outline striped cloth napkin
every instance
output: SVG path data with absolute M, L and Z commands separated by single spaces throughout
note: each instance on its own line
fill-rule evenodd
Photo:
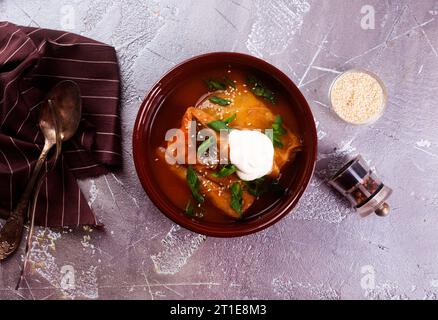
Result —
M 49 173 L 41 188 L 36 208 L 36 225 L 53 227 L 87 225 L 100 225 L 83 195 L 77 183 L 77 179 L 98 176 L 122 164 L 119 109 L 120 85 L 119 71 L 115 49 L 107 45 L 72 33 L 36 28 L 18 26 L 8 22 L 0 22 L 0 211 L 4 216 L 13 210 L 26 185 L 44 143 L 44 139 L 37 125 L 39 107 L 50 89 L 58 82 L 67 79 L 75 81 L 80 86 L 83 105 L 83 117 L 78 131 L 74 138 L 64 143 L 62 153 L 55 168 Z

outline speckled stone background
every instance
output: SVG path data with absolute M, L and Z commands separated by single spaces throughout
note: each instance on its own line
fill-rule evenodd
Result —
M 438 293 L 438 125 L 438 0 L 408 1 L 322 1 L 300 0 L 279 1 L 219 0 L 215 1 L 61 0 L 0 0 L 0 19 L 20 24 L 67 30 L 89 36 L 117 47 L 123 78 L 123 101 L 122 105 L 124 165 L 123 172 L 80 183 L 93 209 L 107 227 L 106 233 L 86 229 L 61 231 L 38 229 L 34 241 L 32 258 L 37 269 L 19 291 L 13 291 L 22 257 L 18 254 L 0 266 L 0 299 L 203 299 L 207 298 L 344 299 L 435 299 Z M 150 87 L 168 69 L 187 58 L 210 51 L 240 51 L 261 57 L 286 72 L 301 89 L 311 105 L 317 123 L 320 146 L 316 173 L 298 208 L 279 223 L 258 234 L 236 239 L 207 238 L 180 228 L 163 216 L 150 202 L 137 179 L 132 159 L 131 138 L 133 124 L 142 99 Z M 353 67 L 366 68 L 378 74 L 387 85 L 389 96 L 387 110 L 379 121 L 369 126 L 352 126 L 342 123 L 329 111 L 327 92 L 332 79 L 342 71 Z M 395 191 L 390 201 L 394 211 L 386 219 L 373 216 L 362 219 L 340 198 L 326 186 L 326 177 L 341 164 L 342 159 L 360 152 Z M 370 21 L 365 18 L 375 11 L 374 29 Z

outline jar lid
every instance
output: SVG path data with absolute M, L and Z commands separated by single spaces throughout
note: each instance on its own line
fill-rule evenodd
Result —
M 383 185 L 381 189 L 372 197 L 368 199 L 368 201 L 361 205 L 355 208 L 358 213 L 359 213 L 361 217 L 365 217 L 374 212 L 380 216 L 385 216 L 389 214 L 390 208 L 386 201 L 392 193 L 392 189 L 384 185 Z

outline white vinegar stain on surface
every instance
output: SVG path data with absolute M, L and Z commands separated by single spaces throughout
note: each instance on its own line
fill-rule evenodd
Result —
M 98 291 L 96 271 L 97 267 L 91 266 L 84 270 L 76 270 L 73 265 L 74 279 L 76 280 L 67 287 L 63 286 L 62 282 L 65 275 L 62 271 L 62 267 L 58 266 L 55 256 L 56 250 L 56 244 L 59 239 L 61 239 L 61 233 L 53 231 L 47 228 L 48 229 L 38 229 L 33 237 L 30 261 L 33 270 L 39 275 L 47 281 L 55 288 L 59 289 L 65 297 L 71 299 L 79 298 L 98 299 Z
M 417 140 L 416 145 L 417 147 L 428 148 L 430 148 L 432 144 L 430 141 L 423 139 L 422 139 L 418 141 Z
M 315 121 L 315 125 L 317 130 L 317 137 L 319 141 L 323 140 L 327 135 L 328 134 L 324 131 L 320 129 L 320 123 L 319 121 Z
M 427 300 L 437 300 L 437 294 L 434 289 L 430 290 L 424 289 L 423 292 L 416 292 L 419 291 L 415 285 L 411 286 L 410 290 L 404 293 L 396 283 L 390 282 L 385 282 L 378 285 L 374 288 L 365 291 L 364 296 L 366 299 L 373 300 L 420 300 L 418 299 Z
M 89 197 L 88 204 L 91 208 L 92 205 L 96 200 L 99 192 L 96 185 L 95 181 L 94 179 L 90 181 L 91 183 L 91 185 L 89 191 Z
M 33 236 L 32 246 L 31 251 L 30 257 L 30 261 L 34 268 L 37 273 L 57 288 L 59 285 L 60 278 L 55 275 L 60 275 L 60 271 L 58 266 L 55 262 L 55 258 L 53 255 L 56 250 L 56 243 L 61 237 L 61 233 L 55 232 L 48 229 L 38 229 Z
M 300 29 L 303 23 L 304 15 L 310 10 L 310 6 L 308 2 L 304 0 L 293 0 L 285 2 L 276 0 L 274 1 L 265 1 L 261 0 L 256 2 L 257 14 L 256 20 L 253 25 L 246 44 L 248 50 L 254 55 L 261 57 L 265 55 L 272 55 L 279 54 L 285 51 L 292 38 Z
M 161 252 L 151 256 L 151 258 L 154 264 L 155 270 L 158 274 L 176 274 L 185 266 L 192 255 L 200 248 L 207 238 L 206 236 L 194 233 L 181 228 L 180 226 L 174 225 L 162 241 L 161 241 L 164 248 Z
M 423 299 L 424 300 L 437 300 L 437 294 L 435 292 L 427 291 L 426 291 L 424 296 Z
M 357 150 L 352 144 L 355 138 L 354 137 L 346 141 L 342 141 L 339 145 L 333 152 L 322 154 L 318 154 L 318 161 L 324 161 L 325 163 L 323 167 L 316 170 L 307 190 L 299 201 L 298 206 L 293 215 L 293 219 L 302 220 L 315 220 L 324 221 L 330 223 L 341 223 L 349 214 L 353 212 L 348 202 L 336 193 L 332 188 L 327 185 L 327 180 L 337 172 L 353 155 Z
M 375 300 L 407 300 L 410 298 L 405 294 L 400 292 L 400 290 L 397 284 L 388 282 L 386 282 L 375 286 L 375 288 L 366 290 L 364 295 L 366 299 Z
M 314 284 L 298 282 L 293 282 L 292 280 L 281 277 L 277 277 L 272 280 L 272 285 L 274 293 L 281 299 L 292 299 L 296 298 L 307 299 L 330 300 L 340 300 L 341 298 L 339 293 L 329 285 L 321 284 Z
M 351 211 L 350 207 L 344 202 L 340 202 L 334 191 L 333 192 L 315 177 L 312 179 L 307 192 L 303 196 L 299 203 L 297 208 L 291 216 L 293 219 L 300 220 L 315 220 L 324 221 L 330 223 L 341 223 Z
M 430 282 L 431 287 L 436 288 L 438 288 L 438 279 L 432 279 Z

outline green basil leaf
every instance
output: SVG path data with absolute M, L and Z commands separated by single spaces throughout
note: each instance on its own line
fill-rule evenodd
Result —
M 227 86 L 222 82 L 210 79 L 211 80 L 206 80 L 205 82 L 207 85 L 210 91 L 225 90 L 226 90 Z
M 216 139 L 212 137 L 207 138 L 209 139 L 204 140 L 198 148 L 197 155 L 198 153 L 198 157 L 202 156 L 208 149 L 216 143 Z
M 219 132 L 222 130 L 229 130 L 229 128 L 225 122 L 220 120 L 216 120 L 209 123 L 208 122 L 208 126 L 212 129 Z
M 231 100 L 221 98 L 217 96 L 213 96 L 209 98 L 209 101 L 215 104 L 222 106 L 227 106 L 231 104 Z
M 217 172 L 213 173 L 213 176 L 217 178 L 221 178 L 226 177 L 231 175 L 237 171 L 237 168 L 232 164 L 227 164 L 229 165 L 222 166 Z
M 277 115 L 272 125 L 273 132 L 272 139 L 274 147 L 281 148 L 284 146 L 282 141 L 281 138 L 282 135 L 286 134 L 287 131 L 286 130 L 282 125 L 283 121 L 280 115 Z
M 263 93 L 262 96 L 263 98 L 267 100 L 271 103 L 274 104 L 276 103 L 276 99 L 274 93 L 270 90 L 266 88 L 265 88 Z
M 235 115 L 234 113 L 233 115 L 223 120 L 224 123 L 228 125 L 230 123 L 236 119 L 237 117 L 236 113 Z
M 280 135 L 284 135 L 286 132 L 286 131 L 281 125 L 273 124 L 272 127 L 275 132 Z
M 281 125 L 283 124 L 283 120 L 281 116 L 280 115 L 276 115 L 275 119 L 274 120 L 274 124 Z
M 246 181 L 245 183 L 246 191 L 256 197 L 259 197 L 269 192 L 279 197 L 285 194 L 285 190 L 280 184 L 278 179 L 270 181 L 268 181 L 263 177 L 258 179 L 251 181 Z
M 253 75 L 248 75 L 246 79 L 247 86 L 248 85 L 256 87 L 255 86 L 257 85 L 258 81 Z
M 227 89 L 227 87 L 230 87 L 236 89 L 236 85 L 234 81 L 229 78 L 230 77 L 225 76 L 222 80 L 216 80 L 210 79 L 205 81 L 210 91 L 216 91 L 220 90 L 222 91 Z
M 197 174 L 191 165 L 189 165 L 187 169 L 186 179 L 189 187 L 195 200 L 200 203 L 204 202 L 204 198 L 200 193 L 199 188 L 200 182 Z
M 253 93 L 257 96 L 258 96 L 262 97 L 264 93 L 264 89 L 260 87 L 254 87 L 251 89 Z
M 224 80 L 225 82 L 228 87 L 232 87 L 232 88 L 236 89 L 236 85 L 234 81 L 227 77 L 226 76 Z
M 243 197 L 243 191 L 241 186 L 240 183 L 236 182 L 231 185 L 230 191 L 231 190 L 232 199 L 230 204 L 231 208 L 241 215 L 242 215 Z
M 228 126 L 229 123 L 233 121 L 238 117 L 236 116 L 238 115 L 234 114 L 233 115 L 223 120 L 216 120 L 211 122 L 207 124 L 210 128 L 218 132 L 219 132 L 222 130 L 230 130 L 230 128 Z
M 272 125 L 273 130 L 278 132 L 278 133 L 282 135 L 286 133 L 286 130 L 282 127 L 283 121 L 281 116 L 279 115 L 277 115 L 275 119 L 273 124 Z
M 280 138 L 279 137 L 275 137 L 274 135 L 273 142 L 274 147 L 278 148 L 280 149 L 284 147 L 284 145 Z
M 256 197 L 259 197 L 268 191 L 267 185 L 265 182 L 265 178 L 261 178 L 251 181 L 247 181 L 245 182 L 246 188 L 247 191 L 251 194 Z
M 253 94 L 259 97 L 261 97 L 274 104 L 276 103 L 276 100 L 274 92 L 262 85 L 260 81 L 256 78 L 254 76 L 250 75 L 249 77 L 248 75 L 246 82 L 250 89 Z

